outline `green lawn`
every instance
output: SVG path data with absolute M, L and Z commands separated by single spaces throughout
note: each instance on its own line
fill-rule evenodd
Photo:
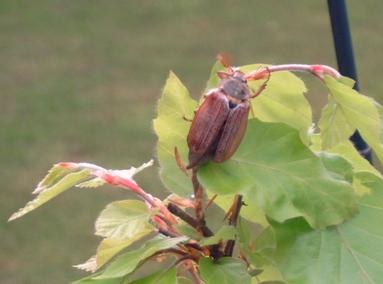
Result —
M 109 201 L 125 198 L 125 192 L 109 188 L 95 191 L 86 189 L 69 192 L 20 220 L 7 224 L 6 219 L 16 210 L 32 198 L 30 194 L 34 186 L 52 164 L 58 161 L 89 161 L 111 168 L 126 168 L 132 165 L 138 165 L 154 156 L 155 138 L 150 121 L 155 114 L 155 105 L 169 70 L 175 71 L 196 97 L 200 95 L 217 52 L 224 51 L 231 53 L 237 65 L 251 63 L 322 63 L 335 66 L 326 1 L 279 1 L 275 0 L 217 1 L 187 0 L 151 1 L 22 1 L 2 0 L 0 5 L 0 179 L 2 187 L 0 194 L 0 283 L 66 283 L 83 275 L 70 266 L 86 260 L 95 250 L 98 239 L 93 236 L 93 223 L 98 213 Z M 381 18 L 383 4 L 381 0 L 348 1 L 362 90 L 383 103 L 382 57 L 383 43 L 383 22 Z M 154 192 L 162 191 L 155 168 L 146 171 L 137 178 L 144 188 Z M 316 104 L 324 103 L 326 95 L 319 83 L 309 80 L 309 86 L 314 90 L 310 98 Z

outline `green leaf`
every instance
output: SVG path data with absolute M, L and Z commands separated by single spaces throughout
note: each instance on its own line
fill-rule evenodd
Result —
M 252 106 L 256 117 L 260 120 L 266 122 L 279 122 L 284 123 L 300 131 L 301 136 L 304 142 L 308 141 L 307 133 L 312 124 L 312 113 L 310 104 L 304 95 L 307 90 L 303 81 L 292 73 L 290 72 L 278 72 L 276 73 L 272 73 L 266 88 L 261 94 L 261 95 L 251 101 Z M 260 68 L 263 65 L 255 64 L 240 67 L 242 71 L 247 72 Z M 260 80 L 256 81 L 250 81 L 249 85 L 253 90 L 257 90 L 259 85 L 262 84 L 264 80 Z
M 135 200 L 123 200 L 110 203 L 101 213 L 97 220 L 95 225 L 96 229 L 96 235 L 107 237 L 99 244 L 97 251 L 97 255 L 86 262 L 75 267 L 89 271 L 94 271 L 98 269 L 106 263 L 118 253 L 129 246 L 133 243 L 154 231 L 154 227 L 149 223 L 149 219 L 152 214 L 143 201 Z
M 219 243 L 221 241 L 233 240 L 236 239 L 236 235 L 237 231 L 235 227 L 227 225 L 223 225 L 214 235 L 214 236 L 207 238 L 201 240 L 200 243 L 203 246 L 211 245 Z
M 358 129 L 361 135 L 364 139 L 373 149 L 381 161 L 383 161 L 382 130 L 382 119 L 380 114 L 383 112 L 381 106 L 371 98 L 366 96 L 360 95 L 348 85 L 329 76 L 325 76 L 324 81 L 330 92 L 332 99 L 332 104 L 336 104 L 336 108 L 333 109 L 333 113 L 336 109 L 336 126 L 331 126 L 330 119 L 332 117 L 329 109 L 324 118 L 322 115 L 322 126 L 325 121 L 325 125 L 339 129 L 343 128 L 341 137 L 337 137 L 335 131 L 323 131 L 326 129 L 321 129 L 322 141 L 322 148 L 326 149 L 344 141 L 348 138 L 344 134 L 349 132 L 354 129 Z
M 373 188 L 372 193 L 364 196 L 359 200 L 360 213 L 354 218 L 343 224 L 321 231 L 311 231 L 298 220 L 295 221 L 295 225 L 288 223 L 277 226 L 278 243 L 279 255 L 278 259 L 280 268 L 287 281 L 292 284 L 299 283 L 353 284 L 366 283 L 383 283 L 383 227 L 381 223 L 383 216 L 383 182 L 378 178 L 370 174 L 370 178 L 366 186 Z
M 177 284 L 176 271 L 175 267 L 172 269 L 164 271 L 160 271 L 145 277 L 141 279 L 139 279 L 128 283 L 135 284 Z
M 67 174 L 63 178 L 58 181 L 54 183 L 54 181 L 48 178 L 46 178 L 44 186 L 51 185 L 48 187 L 46 187 L 42 190 L 41 190 L 36 198 L 26 204 L 26 206 L 20 209 L 9 218 L 9 222 L 26 214 L 40 206 L 55 197 L 59 194 L 69 189 L 75 185 L 89 178 L 91 175 L 89 170 L 83 170 L 81 171 Z M 48 183 L 47 180 L 51 180 Z
M 106 182 L 102 179 L 98 177 L 96 177 L 86 181 L 85 181 L 81 183 L 76 185 L 76 187 L 83 188 L 94 188 L 99 187 L 105 184 Z
M 341 155 L 344 158 L 350 162 L 352 166 L 355 173 L 362 172 L 368 172 L 373 174 L 378 177 L 383 178 L 380 172 L 358 153 L 351 141 L 347 140 L 347 141 L 338 144 L 334 147 L 330 149 L 329 148 L 329 152 Z
M 356 210 L 356 204 L 353 189 L 347 181 L 334 178 L 330 171 L 324 167 L 319 157 L 313 154 L 301 141 L 297 131 L 283 124 L 265 123 L 255 120 L 250 120 L 247 133 L 235 155 L 225 163 L 219 164 L 210 163 L 200 168 L 199 173 L 199 179 L 202 185 L 211 192 L 215 192 L 219 194 L 238 193 L 244 194 L 246 203 L 250 206 L 254 204 L 263 210 L 270 217 L 280 222 L 302 215 L 314 228 L 321 228 L 331 225 L 340 223 L 352 216 Z
M 131 238 L 123 240 L 107 239 L 102 240 L 100 244 L 97 249 L 96 262 L 96 269 L 100 268 L 121 251 L 129 246 L 136 241 L 141 239 L 146 236 L 150 234 L 153 230 L 149 230 L 145 229 L 147 230 L 140 231 L 135 234 Z
M 268 227 L 263 230 L 259 228 L 255 225 L 244 219 L 240 219 L 238 230 L 238 234 L 239 244 L 247 260 L 255 267 L 260 268 L 273 262 L 274 252 L 276 248 L 276 242 L 274 232 L 272 228 Z
M 73 171 L 73 170 L 69 168 L 63 167 L 59 164 L 55 164 L 48 172 L 48 173 L 39 183 L 36 188 L 33 192 L 33 194 L 36 194 L 41 192 L 51 186 L 64 176 L 68 174 Z
M 124 279 L 122 278 L 104 279 L 92 279 L 88 277 L 86 277 L 84 278 L 71 283 L 74 284 L 119 284 L 123 283 Z
M 99 275 L 92 279 L 101 279 L 116 278 L 124 276 L 134 271 L 139 264 L 146 259 L 151 256 L 158 251 L 172 247 L 188 239 L 185 237 L 171 238 L 156 236 L 156 237 L 144 243 L 144 245 L 137 249 L 128 252 L 118 257 Z
M 356 128 L 348 123 L 347 119 L 344 115 L 342 109 L 336 101 L 331 97 L 329 97 L 329 101 L 326 106 L 322 110 L 321 117 L 318 124 L 321 131 L 322 143 L 322 149 L 328 149 L 336 145 L 341 142 L 348 140 L 349 138 L 354 132 Z
M 258 275 L 257 276 L 252 278 L 252 284 L 284 284 L 286 283 L 284 279 L 278 269 L 274 266 L 268 265 L 270 266 L 266 266 L 262 267 L 262 272 Z
M 188 224 L 186 222 L 180 221 L 178 225 L 175 226 L 177 231 L 181 233 L 183 235 L 195 240 L 199 240 L 202 238 L 201 234 Z
M 253 204 L 249 206 L 245 203 L 248 201 L 244 199 L 245 205 L 241 207 L 240 216 L 254 223 L 258 224 L 262 227 L 265 228 L 269 226 L 269 224 L 263 211 L 258 207 Z M 214 198 L 214 203 L 220 207 L 220 208 L 226 212 L 229 210 L 232 204 L 235 195 L 233 194 L 228 194 L 224 195 L 217 195 L 215 199 Z M 213 196 L 213 192 L 208 195 Z
M 144 202 L 137 200 L 123 200 L 110 203 L 101 213 L 95 223 L 96 233 L 94 234 L 104 237 L 120 240 L 124 240 L 134 238 L 136 234 L 146 234 L 149 232 L 153 231 L 153 227 L 149 222 L 151 214 L 150 210 L 147 207 Z
M 236 283 L 247 284 L 251 284 L 251 277 L 247 271 L 246 266 L 244 262 L 238 259 L 229 257 L 224 257 L 215 262 L 209 258 L 201 258 L 199 262 L 200 267 L 200 273 L 202 278 L 206 284 L 218 284 L 216 283 L 225 284 L 231 284 Z
M 175 147 L 177 147 L 182 159 L 187 162 L 188 149 L 186 139 L 191 124 L 183 118 L 193 119 L 194 111 L 197 106 L 197 102 L 190 97 L 188 91 L 175 74 L 170 73 L 157 106 L 157 117 L 153 122 L 155 131 L 158 137 L 157 149 L 157 153 L 160 165 L 160 176 L 163 183 L 170 191 L 182 196 L 188 196 L 193 192 L 190 180 L 178 167 L 176 163 L 174 152 Z
M 366 159 L 361 156 L 350 141 L 346 140 L 345 142 L 340 143 L 328 150 L 329 152 L 325 155 L 329 155 L 329 153 L 340 155 L 344 159 L 348 161 L 352 167 L 352 173 L 348 173 L 348 180 L 350 180 L 350 175 L 352 175 L 352 184 L 354 188 L 356 193 L 360 196 L 369 192 L 371 190 L 363 184 L 363 180 L 367 174 L 373 174 L 378 178 L 383 179 L 381 173 L 369 163 Z M 315 148 L 318 153 L 321 157 L 323 162 L 323 155 L 318 145 L 320 145 L 320 136 L 315 136 L 315 140 L 311 140 L 315 143 L 310 147 L 313 149 Z M 338 168 L 335 163 L 334 165 L 336 169 L 340 170 L 340 164 Z
M 345 159 L 341 156 L 339 155 L 326 152 L 319 152 L 318 155 L 326 169 L 329 170 L 330 174 L 335 178 L 342 180 L 345 180 L 351 183 L 352 183 L 353 175 L 353 169 L 351 164 Z

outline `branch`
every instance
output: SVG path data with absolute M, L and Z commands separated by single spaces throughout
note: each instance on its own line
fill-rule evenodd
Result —
M 213 232 L 205 225 L 207 224 L 202 224 L 195 218 L 194 218 L 179 207 L 173 203 L 169 203 L 167 207 L 170 212 L 181 219 L 194 228 L 199 232 L 201 232 L 204 237 L 209 237 L 213 236 Z
M 277 72 L 281 71 L 302 72 L 307 72 L 312 74 L 323 81 L 324 75 L 329 75 L 337 79 L 343 76 L 335 69 L 329 66 L 325 65 L 317 65 L 295 64 L 284 64 L 282 65 L 274 65 L 263 67 L 257 70 L 250 72 L 245 75 L 245 78 L 249 80 L 255 80 L 262 79 L 267 77 L 269 73 Z
M 235 195 L 233 203 L 228 213 L 229 225 L 236 226 L 240 211 L 241 208 L 243 204 L 242 198 L 243 199 L 242 195 Z M 235 244 L 235 240 L 228 240 L 224 249 L 224 256 L 232 256 Z

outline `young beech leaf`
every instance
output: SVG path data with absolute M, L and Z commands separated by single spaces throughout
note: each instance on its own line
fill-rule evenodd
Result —
M 251 284 L 251 277 L 247 270 L 245 263 L 239 259 L 235 258 L 228 257 L 224 257 L 215 262 L 209 258 L 201 258 L 199 262 L 200 273 L 203 280 L 205 284 L 218 284 L 216 283 L 225 284 L 231 284 L 236 283 L 247 284 Z
M 332 153 L 340 155 L 345 159 L 350 162 L 352 166 L 355 173 L 362 172 L 368 172 L 375 175 L 376 176 L 383 179 L 382 174 L 364 158 L 360 155 L 354 146 L 351 141 L 347 140 L 347 141 L 338 144 L 334 147 L 328 150 L 331 154 Z
M 107 266 L 103 272 L 96 276 L 91 279 L 103 279 L 116 278 L 128 275 L 135 270 L 140 263 L 158 251 L 169 248 L 173 247 L 179 243 L 187 240 L 187 237 L 167 238 L 169 237 L 156 236 L 156 237 L 144 243 L 144 245 L 137 249 L 133 250 L 121 255 L 115 259 L 112 263 Z
M 177 269 L 173 268 L 172 269 L 163 271 L 160 271 L 140 279 L 130 282 L 128 283 L 135 284 L 177 284 L 176 270 Z
M 35 209 L 48 201 L 64 191 L 69 189 L 75 185 L 89 178 L 91 174 L 89 170 L 83 170 L 78 172 L 69 173 L 56 182 L 51 182 L 49 187 L 46 187 L 42 190 L 40 190 L 36 198 L 26 204 L 26 206 L 20 209 L 9 218 L 9 222 L 20 217 Z M 43 186 L 48 186 L 47 184 Z
M 124 249 L 128 247 L 136 241 L 141 239 L 146 236 L 150 234 L 153 230 L 148 230 L 146 229 L 138 232 L 130 238 L 121 240 L 109 239 L 107 238 L 101 241 L 101 242 L 97 249 L 96 262 L 96 269 L 98 269 L 104 265 L 116 255 Z
M 264 266 L 259 270 L 263 271 L 255 277 L 252 278 L 252 284 L 287 284 L 284 279 L 280 272 L 276 266 L 268 265 L 269 266 Z
M 371 174 L 378 178 L 383 179 L 381 173 L 369 163 L 366 159 L 361 156 L 355 148 L 351 141 L 347 140 L 346 141 L 338 144 L 330 149 L 326 152 L 325 156 L 327 156 L 331 153 L 333 155 L 335 154 L 340 156 L 344 159 L 348 161 L 352 168 L 352 172 L 351 172 L 345 168 L 342 170 L 346 170 L 348 173 L 344 176 L 348 179 L 352 178 L 352 184 L 354 188 L 357 195 L 362 195 L 370 192 L 370 189 L 363 182 L 367 173 L 367 175 Z M 311 147 L 311 149 L 315 149 L 321 157 L 323 162 L 323 152 L 321 152 L 320 141 L 319 135 L 316 135 L 314 140 L 311 141 L 315 143 Z M 341 165 L 334 164 L 334 169 L 338 168 L 337 171 L 342 171 Z M 323 164 L 326 165 L 326 163 Z
M 175 74 L 171 72 L 165 84 L 161 98 L 158 102 L 157 111 L 157 117 L 153 122 L 155 131 L 158 137 L 157 149 L 157 153 L 160 165 L 160 176 L 162 181 L 168 190 L 182 196 L 190 196 L 192 189 L 190 179 L 186 177 L 184 173 L 180 171 L 176 163 L 174 152 L 176 146 L 183 161 L 187 162 L 188 149 L 186 139 L 191 124 L 185 119 L 193 119 L 195 110 L 197 106 L 197 102 L 190 97 L 188 91 Z
M 63 167 L 58 164 L 55 164 L 48 172 L 48 173 L 39 183 L 36 188 L 32 193 L 37 194 L 43 191 L 54 184 L 55 183 L 64 176 L 71 172 L 73 170 L 68 168 Z
M 371 193 L 362 197 L 359 201 L 360 213 L 343 224 L 332 227 L 322 231 L 310 231 L 301 219 L 274 226 L 276 228 L 278 243 L 278 266 L 289 284 L 302 283 L 308 284 L 315 283 L 338 284 L 383 283 L 383 227 L 380 223 L 383 219 L 383 182 L 377 177 L 370 175 L 370 180 L 366 186 L 373 189 Z
M 325 110 L 322 114 L 320 125 L 321 129 L 322 143 L 322 149 L 328 149 L 346 140 L 353 130 L 358 129 L 361 135 L 364 139 L 373 149 L 381 161 L 383 161 L 383 151 L 382 138 L 383 134 L 382 119 L 381 115 L 383 111 L 381 106 L 371 98 L 366 96 L 360 95 L 348 85 L 329 76 L 325 76 L 324 81 L 330 92 L 331 99 L 328 106 L 326 106 Z
M 122 200 L 120 201 L 112 202 L 102 211 L 95 224 L 96 232 L 95 234 L 104 237 L 120 240 L 125 240 L 133 238 L 138 233 L 149 232 L 153 231 L 153 227 L 149 222 L 150 216 L 152 214 L 145 203 L 139 200 Z
M 103 185 L 105 183 L 109 183 L 115 186 L 123 186 L 126 188 L 135 189 L 137 185 L 132 178 L 136 173 L 153 164 L 153 159 L 138 168 L 132 167 L 127 170 L 107 170 L 94 164 L 85 163 L 64 162 L 54 165 L 32 193 L 38 194 L 36 198 L 26 204 L 26 206 L 15 213 L 9 218 L 9 221 L 16 219 L 33 210 L 66 190 L 67 190 L 74 186 L 83 187 L 94 187 Z M 116 184 L 116 180 L 125 183 L 123 184 Z M 102 182 L 98 179 L 102 179 Z
M 338 224 L 354 215 L 356 208 L 355 198 L 352 186 L 345 180 L 334 178 L 330 171 L 322 164 L 321 159 L 314 154 L 302 143 L 296 130 L 283 124 L 261 122 L 257 120 L 250 120 L 246 134 L 239 148 L 233 157 L 225 163 L 220 164 L 210 163 L 201 167 L 199 171 L 199 179 L 202 185 L 208 190 L 219 194 L 240 193 L 244 195 L 244 200 L 250 207 L 254 204 L 263 210 L 267 216 L 281 222 L 291 218 L 302 216 L 315 228 L 323 228 L 330 225 Z
M 135 242 L 139 240 L 153 232 L 153 228 L 149 230 L 143 226 L 141 231 L 136 230 L 134 235 L 132 235 L 128 238 L 124 239 L 112 239 L 106 238 L 102 240 L 97 249 L 97 254 L 89 259 L 84 263 L 78 265 L 74 265 L 74 267 L 82 270 L 89 271 L 93 272 L 97 270 L 109 261 L 116 255 L 120 252 L 128 247 Z
M 265 266 L 273 263 L 274 254 L 276 247 L 276 243 L 274 231 L 272 227 L 268 227 L 263 230 L 259 228 L 254 224 L 244 219 L 240 219 L 238 226 L 238 241 L 241 249 L 246 258 L 253 266 L 257 268 L 261 268 Z
M 76 185 L 76 187 L 83 188 L 94 188 L 99 187 L 105 184 L 106 182 L 106 181 L 98 177 L 96 177 L 89 180 L 88 180 Z
M 321 147 L 324 149 L 328 149 L 344 141 L 347 141 L 354 132 L 356 130 L 355 126 L 350 125 L 347 120 L 343 113 L 342 109 L 338 103 L 330 96 L 327 105 L 322 109 L 322 113 L 319 122 L 319 127 L 321 131 L 322 143 Z
M 337 178 L 341 180 L 345 180 L 349 182 L 350 183 L 352 183 L 353 177 L 353 169 L 351 164 L 345 159 L 341 156 L 336 154 L 324 152 L 320 152 L 316 154 L 320 157 L 320 158 L 322 162 L 325 167 L 334 178 Z

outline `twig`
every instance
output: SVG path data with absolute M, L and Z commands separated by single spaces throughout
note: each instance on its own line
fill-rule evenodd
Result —
M 200 225 L 205 223 L 204 219 L 203 206 L 203 189 L 199 182 L 197 178 L 197 174 L 198 168 L 193 168 L 192 177 L 192 181 L 194 192 L 195 212 L 196 218 Z
M 324 75 L 329 75 L 337 79 L 341 78 L 341 74 L 335 69 L 329 66 L 325 65 L 317 65 L 295 64 L 285 64 L 281 65 L 273 65 L 261 68 L 257 70 L 250 72 L 245 75 L 245 78 L 249 80 L 256 80 L 264 78 L 270 73 L 274 72 L 285 71 L 290 71 L 307 72 L 311 73 L 315 76 L 323 80 Z
M 243 204 L 242 198 L 243 199 L 242 195 L 235 195 L 234 199 L 233 204 L 229 210 L 230 213 L 228 215 L 229 225 L 236 226 L 240 211 L 241 208 Z M 226 256 L 232 256 L 234 247 L 235 245 L 235 240 L 228 240 L 224 249 L 224 251 L 223 255 Z
M 213 232 L 205 225 L 207 224 L 201 224 L 200 221 L 190 215 L 184 211 L 179 207 L 173 203 L 169 203 L 167 206 L 168 210 L 174 215 L 178 217 L 194 228 L 199 232 L 205 237 L 209 237 L 213 236 Z

